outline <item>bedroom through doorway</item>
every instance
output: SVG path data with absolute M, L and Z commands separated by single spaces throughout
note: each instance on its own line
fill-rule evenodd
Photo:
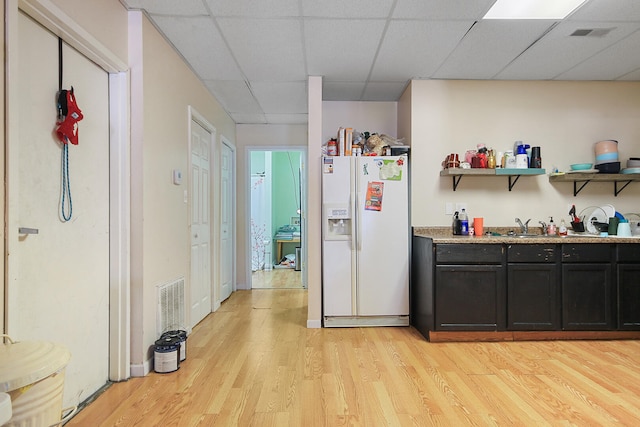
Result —
M 303 271 L 303 187 L 304 180 L 302 176 L 304 157 L 304 151 L 289 148 L 279 150 L 249 149 L 250 171 L 250 193 L 251 285 L 251 289 L 280 288 L 304 288 Z

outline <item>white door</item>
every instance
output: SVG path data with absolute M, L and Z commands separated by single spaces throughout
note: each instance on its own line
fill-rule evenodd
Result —
M 191 234 L 191 328 L 198 323 L 212 311 L 211 274 L 211 237 L 210 204 L 210 159 L 212 134 L 196 121 L 192 119 L 191 126 L 191 222 L 190 226 Z
M 408 285 L 409 265 L 408 250 L 409 246 L 408 199 L 408 174 L 406 158 L 390 157 L 375 158 L 371 157 L 356 157 L 357 192 L 356 221 L 358 230 L 356 246 L 358 255 L 356 264 L 358 281 L 357 297 L 358 315 L 365 316 L 389 316 L 409 314 L 409 289 Z
M 21 13 L 18 20 L 17 72 L 12 77 L 19 94 L 19 105 L 12 106 L 13 117 L 17 116 L 16 126 L 7 142 L 7 255 L 7 331 L 16 341 L 42 340 L 59 342 L 69 349 L 72 358 L 67 366 L 64 387 L 64 406 L 76 405 L 90 396 L 108 381 L 109 329 L 109 123 L 108 74 L 69 46 L 63 45 L 63 87 L 69 89 L 73 84 L 77 104 L 85 118 L 78 123 L 79 144 L 69 146 L 68 159 L 72 207 L 67 205 L 66 213 L 72 212 L 71 221 L 60 220 L 61 173 L 62 149 L 53 131 L 56 123 L 56 94 L 58 90 L 58 38 L 26 16 Z M 19 226 L 32 229 L 19 232 Z
M 221 244 L 220 248 L 221 252 L 221 257 L 220 267 L 221 271 L 220 278 L 221 282 L 220 295 L 220 301 L 223 301 L 229 297 L 233 289 L 234 254 L 233 233 L 234 226 L 233 201 L 233 172 L 233 151 L 227 144 L 223 143 L 221 157 Z

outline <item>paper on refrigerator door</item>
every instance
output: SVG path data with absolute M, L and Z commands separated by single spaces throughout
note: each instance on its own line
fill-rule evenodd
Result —
M 379 172 L 379 178 L 382 180 L 387 180 L 402 181 L 402 171 L 404 162 L 402 158 L 395 160 L 390 160 L 384 159 L 382 160 Z
M 365 210 L 382 211 L 382 202 L 384 186 L 384 182 L 377 182 L 369 182 L 367 186 L 367 191 L 365 201 Z

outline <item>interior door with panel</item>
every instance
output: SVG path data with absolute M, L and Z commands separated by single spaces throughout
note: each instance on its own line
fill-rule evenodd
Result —
M 17 71 L 11 78 L 19 95 L 19 104 L 11 107 L 12 117 L 18 117 L 7 138 L 7 331 L 16 341 L 42 340 L 59 342 L 69 349 L 71 358 L 66 370 L 64 386 L 64 406 L 75 405 L 89 397 L 108 381 L 109 343 L 109 79 L 105 71 L 66 44 L 62 44 L 63 77 L 62 84 L 67 90 L 73 85 L 76 102 L 85 117 L 77 124 L 79 144 L 68 146 L 68 159 L 54 133 L 56 122 L 56 96 L 59 86 L 58 58 L 59 46 L 57 37 L 21 12 L 18 18 Z M 65 200 L 67 221 L 60 215 L 63 160 L 68 160 L 69 182 Z
M 233 176 L 234 172 L 233 151 L 224 141 L 221 145 L 221 227 L 220 264 L 220 302 L 226 300 L 231 294 L 233 290 L 234 255 L 233 232 L 235 225 L 233 190 L 234 184 Z
M 191 271 L 190 290 L 191 312 L 191 328 L 198 323 L 212 311 L 211 266 L 210 176 L 210 158 L 212 134 L 196 120 L 192 119 L 191 124 L 191 221 L 190 225 L 191 235 Z

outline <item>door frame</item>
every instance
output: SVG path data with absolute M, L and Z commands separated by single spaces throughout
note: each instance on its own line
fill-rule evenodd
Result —
M 308 276 L 307 271 L 307 251 L 308 247 L 307 230 L 306 197 L 307 199 L 308 187 L 307 166 L 308 160 L 307 156 L 308 150 L 306 145 L 293 145 L 289 146 L 247 146 L 245 149 L 245 205 L 248 213 L 245 217 L 245 268 L 248 289 L 252 290 L 251 235 L 251 153 L 257 151 L 283 152 L 292 151 L 298 151 L 301 153 L 302 165 L 302 169 L 299 181 L 301 195 L 300 199 L 301 219 L 301 254 L 302 258 L 301 271 L 301 279 L 304 290 L 308 288 L 307 281 Z
M 220 194 L 213 185 L 217 185 L 219 180 L 213 178 L 219 176 L 219 172 L 216 140 L 217 138 L 217 130 L 209 121 L 192 106 L 188 105 L 188 178 L 188 188 L 185 192 L 185 196 L 188 201 L 188 219 L 187 230 L 189 242 L 191 242 L 191 222 L 192 196 L 190 193 L 192 186 L 192 172 L 191 151 L 192 123 L 195 121 L 206 130 L 210 134 L 209 155 L 209 200 L 210 246 L 211 250 L 210 257 L 210 263 L 211 303 L 210 312 L 216 311 L 219 307 L 219 244 L 216 243 L 219 238 L 219 215 L 214 207 L 219 205 L 215 199 Z M 189 302 L 189 318 L 187 323 L 191 324 L 191 305 Z M 186 301 L 191 301 L 191 286 L 189 285 L 189 295 Z M 191 266 L 193 260 L 189 256 L 189 265 Z M 189 282 L 191 285 L 191 277 L 189 277 Z
M 232 244 L 232 254 L 231 258 L 233 262 L 232 265 L 232 293 L 237 290 L 237 276 L 236 271 L 237 263 L 235 254 L 237 249 L 236 237 L 237 219 L 236 215 L 237 211 L 237 201 L 236 197 L 237 191 L 236 169 L 237 165 L 237 161 L 236 146 L 227 138 L 221 134 L 220 137 L 220 151 L 223 145 L 229 148 L 231 152 L 231 207 L 231 217 L 233 220 L 233 224 L 230 231 Z M 217 293 L 218 297 L 216 300 L 216 310 L 221 305 L 220 296 L 220 292 Z M 220 215 L 222 211 L 222 192 L 219 192 L 220 196 Z M 221 254 L 221 242 L 220 243 L 219 254 Z M 219 289 L 222 284 L 220 279 L 219 284 Z M 221 217 L 218 221 L 220 226 L 221 221 Z M 221 261 L 221 255 L 217 258 Z M 222 269 L 218 268 L 218 272 Z
M 109 226 L 110 252 L 109 268 L 110 272 L 109 345 L 109 380 L 120 381 L 130 378 L 130 244 L 129 240 L 130 222 L 130 211 L 129 184 L 130 180 L 129 155 L 130 139 L 128 130 L 129 116 L 129 82 L 128 65 L 51 2 L 42 0 L 5 0 L 5 124 L 5 176 L 9 176 L 17 165 L 18 153 L 18 120 L 17 107 L 21 99 L 16 86 L 9 83 L 18 71 L 18 21 L 20 10 L 63 40 L 67 44 L 98 65 L 109 74 L 110 146 L 109 176 L 110 184 L 109 206 L 110 222 Z M 4 201 L 5 207 L 5 228 L 3 297 L 2 304 L 4 308 L 2 330 L 7 331 L 8 302 L 7 293 L 9 268 L 15 268 L 15 261 L 8 255 L 18 240 L 18 229 L 17 218 L 10 218 L 7 214 L 9 207 L 19 195 L 17 182 L 7 180 Z

